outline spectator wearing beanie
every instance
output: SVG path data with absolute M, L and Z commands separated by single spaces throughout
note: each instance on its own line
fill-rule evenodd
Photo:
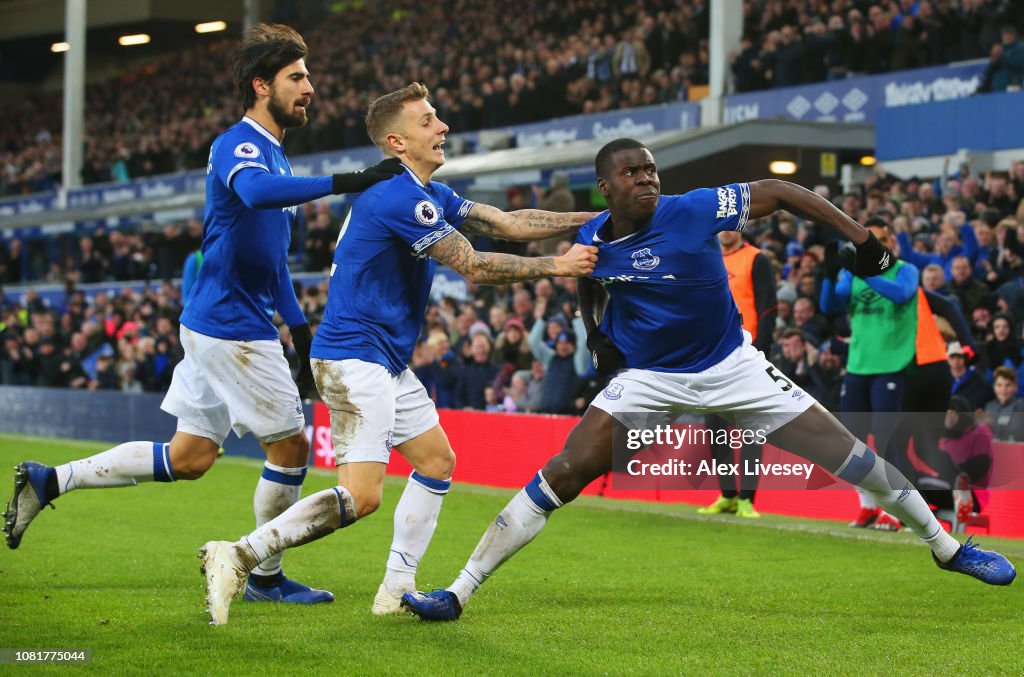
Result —
M 505 321 L 504 326 L 495 343 L 492 360 L 496 365 L 513 364 L 516 370 L 529 369 L 532 361 L 533 357 L 527 338 L 526 330 L 522 320 L 514 316 Z

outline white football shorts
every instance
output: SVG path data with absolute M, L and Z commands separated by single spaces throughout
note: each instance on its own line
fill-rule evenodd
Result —
M 409 368 L 394 377 L 384 366 L 356 359 L 328 360 L 313 358 L 311 362 L 318 389 L 324 402 L 330 410 L 331 430 L 337 465 L 356 462 L 371 462 L 388 463 L 392 446 L 398 446 L 438 425 L 439 421 L 435 406 L 424 387 Z
M 625 369 L 614 376 L 604 390 L 590 404 L 607 412 L 628 427 L 644 427 L 671 423 L 681 414 L 718 414 L 738 428 L 771 433 L 795 418 L 816 403 L 815 399 L 790 381 L 756 349 L 751 345 L 749 332 L 743 331 L 744 343 L 717 364 L 699 373 L 670 373 L 636 369 Z
M 271 443 L 304 431 L 305 423 L 300 398 L 280 342 L 276 340 L 236 341 L 210 337 L 193 331 L 182 325 L 180 335 L 185 357 L 175 368 L 171 385 L 161 405 L 163 410 L 177 417 L 179 431 L 212 439 L 220 445 L 232 429 L 239 437 L 250 431 L 260 442 Z

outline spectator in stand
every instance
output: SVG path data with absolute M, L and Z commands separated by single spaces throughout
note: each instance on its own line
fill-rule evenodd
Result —
M 493 337 L 496 336 L 504 330 L 505 323 L 508 318 L 508 312 L 506 307 L 499 303 L 492 303 L 487 311 L 488 321 L 487 323 Z
M 118 377 L 114 360 L 111 354 L 103 354 L 98 356 L 97 363 L 96 377 L 90 385 L 90 389 L 109 390 L 116 390 L 119 388 Z
M 620 41 L 616 46 L 612 58 L 612 68 L 614 77 L 619 80 L 636 80 L 645 78 L 651 67 L 651 59 L 644 42 L 644 32 L 642 26 L 623 31 Z
M 921 285 L 925 290 L 941 296 L 954 303 L 962 310 L 959 299 L 946 282 L 945 273 L 941 265 L 935 264 L 928 264 L 922 271 Z
M 437 331 L 430 336 L 428 343 L 433 353 L 433 361 L 432 365 L 435 402 L 439 408 L 455 408 L 455 393 L 460 380 L 462 362 L 452 349 L 450 342 L 446 333 L 442 331 Z
M 546 190 L 539 186 L 533 186 L 534 195 L 538 209 L 555 212 L 567 212 L 576 211 L 576 201 L 569 188 L 569 177 L 566 172 L 556 171 L 551 174 L 550 185 Z
M 992 318 L 991 325 L 992 338 L 984 345 L 984 363 L 986 370 L 992 371 L 1000 367 L 1008 367 L 1018 371 L 1024 358 L 1020 342 L 1014 334 L 1014 327 L 1012 318 L 1007 313 L 998 313 Z
M 971 404 L 963 398 L 955 396 L 951 398 L 945 421 L 945 434 L 942 443 L 944 454 L 943 462 L 937 470 L 938 479 L 945 482 L 953 491 L 935 491 L 924 494 L 926 499 L 940 509 L 954 509 L 958 521 L 964 521 L 971 512 L 980 512 L 989 501 L 994 457 L 993 448 L 993 433 L 986 424 L 977 422 Z
M 525 289 L 519 289 L 514 292 L 512 305 L 514 316 L 520 320 L 528 331 L 531 329 L 535 321 L 533 296 Z
M 485 389 L 491 387 L 499 371 L 499 367 L 491 362 L 492 343 L 490 331 L 482 322 L 470 328 L 469 341 L 471 358 L 460 370 L 456 384 L 454 398 L 456 408 L 484 410 L 486 405 Z
M 952 278 L 949 287 L 959 300 L 965 315 L 972 316 L 975 309 L 979 307 L 990 293 L 988 287 L 973 276 L 973 269 L 969 258 L 965 256 L 955 256 L 951 264 L 951 272 Z
M 793 307 L 797 299 L 797 293 L 792 287 L 782 286 L 777 293 L 777 300 L 778 304 L 776 324 L 777 329 L 781 329 L 794 326 Z
M 529 410 L 529 394 L 528 381 L 530 377 L 528 371 L 518 371 L 513 374 L 509 387 L 505 389 L 505 396 L 504 400 L 505 410 L 509 412 L 525 412 Z
M 518 317 L 513 316 L 505 321 L 503 329 L 496 339 L 492 360 L 496 365 L 512 364 L 515 370 L 528 370 L 533 360 L 533 355 L 528 342 L 525 327 Z
M 98 253 L 94 250 L 94 243 L 91 237 L 86 236 L 81 238 L 79 242 L 80 252 L 76 264 L 76 269 L 78 273 L 78 281 L 84 283 L 92 283 L 99 282 L 105 279 L 105 273 L 106 263 Z
M 847 347 L 840 341 L 834 339 L 822 343 L 819 349 L 817 363 L 811 367 L 813 388 L 808 391 L 827 409 L 834 414 L 840 412 L 840 402 L 844 375 L 843 366 L 843 356 Z M 836 351 L 841 345 L 841 353 Z
M 954 341 L 948 345 L 947 353 L 951 374 L 953 378 L 952 394 L 962 397 L 970 404 L 972 412 L 983 409 L 991 395 L 991 389 L 973 365 L 968 365 L 961 343 Z
M 814 368 L 818 360 L 819 352 L 814 346 L 808 344 L 806 335 L 799 329 L 795 328 L 789 328 L 783 331 L 779 344 L 779 352 L 773 354 L 772 361 L 796 386 L 810 393 L 818 390 Z
M 814 302 L 811 298 L 799 297 L 793 305 L 793 316 L 794 326 L 802 332 L 806 338 L 816 344 L 821 342 L 825 337 L 825 323 L 817 314 Z
M 953 261 L 957 256 L 963 256 L 967 258 L 969 267 L 977 254 L 978 244 L 973 228 L 970 224 L 962 223 L 958 228 L 954 224 L 961 217 L 950 217 L 947 221 L 944 216 L 944 224 L 935 241 L 935 254 L 922 253 L 915 250 L 908 233 L 904 231 L 897 231 L 897 240 L 901 249 L 901 254 L 907 262 L 911 263 L 921 269 L 930 264 L 937 264 L 943 267 L 947 279 L 952 279 L 951 269 Z M 958 232 L 961 243 L 958 243 Z
M 17 284 L 23 281 L 23 248 L 22 241 L 18 238 L 14 238 L 8 242 L 5 254 L 5 261 L 3 266 L 4 274 L 0 279 L 0 283 L 13 284 Z
M 989 55 L 990 62 L 978 88 L 978 92 L 994 92 L 1019 91 L 1024 83 L 1024 42 L 1020 39 L 1017 29 L 1010 24 L 1001 29 L 1001 42 L 992 44 Z
M 312 271 L 323 271 L 330 268 L 334 254 L 334 247 L 340 231 L 340 223 L 331 212 L 329 204 L 323 201 L 316 203 L 315 213 L 312 220 L 307 221 L 307 227 L 304 244 L 305 264 L 305 269 Z
M 984 420 L 991 428 L 995 439 L 1000 441 L 1017 442 L 1024 442 L 1024 400 L 1017 396 L 1018 388 L 1018 376 L 1016 370 L 1008 366 L 998 366 L 994 372 L 994 384 L 993 389 L 995 397 L 984 406 Z
M 581 376 L 578 355 L 581 352 L 586 356 L 590 355 L 584 350 L 578 352 L 575 337 L 567 332 L 561 332 L 556 339 L 554 351 L 548 358 L 545 365 L 545 378 L 540 401 L 537 411 L 542 413 L 559 414 L 575 413 L 575 401 L 581 386 Z
M 543 395 L 546 378 L 546 371 L 544 365 L 540 360 L 534 359 L 531 365 L 529 380 L 527 387 L 527 399 L 528 405 L 526 411 L 535 412 L 539 411 L 541 404 L 541 399 Z

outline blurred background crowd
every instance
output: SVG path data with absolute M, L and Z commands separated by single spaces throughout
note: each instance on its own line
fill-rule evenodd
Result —
M 288 136 L 286 147 L 291 154 L 369 146 L 362 119 L 369 100 L 416 80 L 430 85 L 439 115 L 455 131 L 473 131 L 585 113 L 701 98 L 707 86 L 709 13 L 706 0 L 646 0 L 610 5 L 604 0 L 573 0 L 558 3 L 511 0 L 460 0 L 444 4 L 409 1 L 340 3 L 314 0 L 276 3 L 275 18 L 300 28 L 310 48 L 308 63 L 317 92 L 310 125 Z M 1024 8 L 1012 0 L 759 0 L 744 2 L 743 42 L 731 59 L 734 91 L 746 92 L 981 58 L 991 61 L 980 91 L 1000 91 L 1020 86 L 1024 75 Z M 116 181 L 204 167 L 213 137 L 238 119 L 237 95 L 229 88 L 210 84 L 223 81 L 231 39 L 220 39 L 155 59 L 87 88 L 84 183 Z M 3 103 L 4 126 L 0 127 L 0 196 L 53 189 L 60 175 L 61 93 L 52 91 Z
M 405 1 L 385 3 L 278 2 L 276 13 L 305 32 L 317 96 L 312 123 L 286 138 L 291 154 L 367 145 L 362 118 L 368 99 L 417 79 L 430 84 L 439 114 L 457 132 L 687 98 L 707 82 L 708 7 L 702 0 L 645 0 L 614 7 L 596 0 L 557 3 L 463 0 L 441 5 Z M 130 232 L 99 228 L 86 235 L 55 234 L 38 241 L 0 240 L 0 284 L 61 283 L 67 289 L 62 301 L 46 303 L 31 293 L 18 303 L 0 293 L 0 384 L 162 391 L 182 353 L 177 337 L 182 295 L 175 283 L 186 259 L 201 243 L 202 223 L 188 220 Z M 861 188 L 841 196 L 816 188 L 855 220 L 879 219 L 894 229 L 900 257 L 916 266 L 922 287 L 949 300 L 968 327 L 966 334 L 943 325 L 956 392 L 970 394 L 972 409 L 1018 407 L 1016 371 L 1024 358 L 1024 163 L 1015 163 L 1009 172 L 976 172 L 968 160 L 937 177 L 896 177 L 878 166 Z M 744 40 L 731 62 L 736 91 L 749 91 L 975 58 L 989 59 L 982 90 L 1020 87 L 1024 73 L 1024 48 L 1016 29 L 1024 19 L 1020 4 L 1006 0 L 769 0 L 744 3 Z M 440 406 L 512 412 L 580 413 L 604 382 L 591 370 L 577 314 L 574 280 L 550 279 L 507 286 L 469 288 L 468 299 L 440 298 L 429 306 L 412 366 Z M 211 138 L 238 119 L 236 93 L 210 84 L 221 80 L 230 40 L 220 39 L 88 87 L 86 181 L 118 180 L 204 166 Z M 779 314 L 769 356 L 793 381 L 836 411 L 851 329 L 845 313 L 822 313 L 824 247 L 834 236 L 817 225 L 783 213 L 750 225 L 744 236 L 774 263 Z M 59 93 L 6 103 L 0 137 L 0 193 L 24 193 L 50 187 L 59 171 Z M 302 207 L 293 233 L 292 270 L 320 273 L 329 268 L 343 215 L 325 201 Z M 557 172 L 548 186 L 509 186 L 505 208 L 591 209 Z M 317 276 L 297 293 L 314 326 L 324 308 L 327 279 Z M 147 280 L 146 291 L 82 292 L 81 284 Z M 540 248 L 477 240 L 477 247 L 539 255 Z M 999 430 L 1003 437 L 1024 440 L 1024 431 Z M 286 327 L 282 345 L 292 354 Z
M 949 300 L 968 330 L 957 332 L 956 322 L 939 324 L 951 348 L 949 363 L 956 389 L 979 412 L 995 400 L 1000 411 L 1024 411 L 1017 397 L 1017 372 L 1024 358 L 1024 162 L 1014 164 L 1010 173 L 975 173 L 967 161 L 939 178 L 895 177 L 879 165 L 860 191 L 834 196 L 817 187 L 848 215 L 864 224 L 870 217 L 892 226 L 899 256 L 916 267 L 922 287 Z M 149 291 L 85 294 L 76 285 L 91 282 L 140 280 L 163 281 L 179 277 L 183 261 L 199 244 L 202 224 L 192 221 L 146 234 L 98 231 L 90 236 L 57 238 L 62 255 L 47 266 L 49 280 L 65 284 L 64 303 L 46 305 L 30 293 L 22 304 L 0 295 L 1 384 L 160 391 L 167 387 L 172 369 L 182 354 L 177 339 L 177 320 L 182 302 L 180 290 L 169 282 L 149 284 Z M 580 413 L 605 382 L 592 371 L 577 310 L 575 279 L 556 278 L 502 286 L 469 286 L 466 300 L 443 297 L 429 305 L 412 366 L 439 406 L 513 412 Z M 777 280 L 778 316 L 769 357 L 793 381 L 834 411 L 838 410 L 851 328 L 845 312 L 829 315 L 822 311 L 825 245 L 835 236 L 823 227 L 783 213 L 750 224 L 744 236 L 771 259 Z M 294 245 L 299 262 L 293 269 L 324 273 L 329 268 L 342 217 L 325 202 L 307 204 L 300 212 Z M 510 206 L 520 206 L 531 191 L 538 206 L 583 210 L 558 174 L 549 187 L 509 187 Z M 314 327 L 325 309 L 326 275 L 298 288 L 299 299 Z M 476 246 L 539 256 L 539 246 L 477 241 Z M 0 280 L 18 282 L 19 266 L 0 263 Z M 1024 430 L 998 429 L 1001 438 L 1024 441 Z M 282 342 L 291 355 L 287 329 L 282 327 Z M 16 256 L 9 245 L 0 262 Z

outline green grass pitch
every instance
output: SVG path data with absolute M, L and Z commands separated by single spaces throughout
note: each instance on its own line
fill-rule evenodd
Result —
M 92 649 L 92 664 L 71 669 L 109 674 L 524 674 L 1003 673 L 1020 671 L 1024 600 L 1021 583 L 999 589 L 938 569 L 912 535 L 856 532 L 834 523 L 766 516 L 756 523 L 696 516 L 693 508 L 583 499 L 556 514 L 544 532 L 483 587 L 458 623 L 428 624 L 409 616 L 378 618 L 369 613 L 390 543 L 392 510 L 404 483 L 389 477 L 383 509 L 365 522 L 287 554 L 284 568 L 295 579 L 333 590 L 338 600 L 332 605 L 302 607 L 234 602 L 227 627 L 207 626 L 196 549 L 209 539 L 237 538 L 252 528 L 251 500 L 260 469 L 256 461 L 225 457 L 201 481 L 100 491 L 80 491 L 61 499 L 36 519 L 18 550 L 0 553 L 0 648 Z M 455 484 L 445 503 L 437 532 L 418 575 L 421 589 L 449 584 L 489 522 L 513 492 Z M 102 449 L 106 445 L 0 435 L 3 501 L 10 497 L 12 466 L 27 458 L 55 464 Z M 982 545 L 1002 550 L 1019 566 L 1024 563 L 1024 542 L 982 538 Z M 314 470 L 306 480 L 306 493 L 334 485 L 331 474 Z M 36 671 L 67 673 L 69 666 L 48 666 Z

